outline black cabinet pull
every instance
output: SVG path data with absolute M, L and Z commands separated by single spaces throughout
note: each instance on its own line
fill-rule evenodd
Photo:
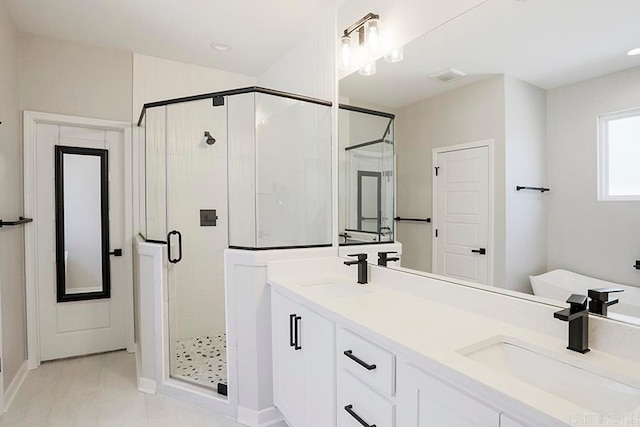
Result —
M 640 270 L 640 260 L 636 260 L 635 265 L 632 267 L 638 270 Z
M 299 341 L 300 336 L 299 333 L 299 329 L 298 325 L 302 318 L 301 316 L 296 316 L 295 319 L 294 325 L 295 345 L 294 349 L 297 351 L 297 350 L 301 350 L 302 348 Z
M 296 344 L 295 345 L 294 330 L 294 324 L 296 316 L 296 314 L 291 314 L 289 317 L 289 331 L 290 343 L 290 347 L 294 347 Z
M 485 255 L 486 254 L 486 250 L 485 248 L 481 248 L 479 249 L 470 251 L 473 253 L 477 253 L 481 255 Z
M 366 427 L 376 427 L 376 425 L 374 424 L 370 425 L 363 419 L 354 411 L 353 410 L 353 404 L 352 406 L 351 404 L 344 407 L 345 411 L 350 415 L 363 426 Z
M 168 254 L 168 261 L 173 264 L 175 264 L 179 263 L 182 259 L 182 237 L 180 232 L 175 230 L 170 231 L 167 236 Z M 178 244 L 179 254 L 178 258 L 172 258 L 171 247 L 171 236 L 172 236 L 177 234 L 178 238 Z
M 353 354 L 352 350 L 348 350 L 343 352 L 343 354 L 366 369 L 370 371 L 375 369 L 378 367 L 374 364 L 368 364 L 359 358 L 354 355 Z
M 121 249 L 115 249 L 114 251 L 110 252 L 109 251 L 109 255 L 112 255 L 116 257 L 121 257 L 123 254 L 123 250 Z

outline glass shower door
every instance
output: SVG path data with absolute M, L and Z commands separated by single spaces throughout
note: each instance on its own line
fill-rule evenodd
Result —
M 224 251 L 228 246 L 227 215 L 227 163 L 226 106 L 214 107 L 210 99 L 166 106 L 166 148 L 168 285 L 170 377 L 226 395 L 227 374 L 224 281 Z

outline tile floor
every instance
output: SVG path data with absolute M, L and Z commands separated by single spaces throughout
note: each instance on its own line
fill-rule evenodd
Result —
M 225 417 L 202 408 L 187 404 L 159 395 L 152 396 L 139 393 L 136 388 L 134 356 L 125 352 L 117 352 L 77 359 L 45 363 L 38 369 L 29 373 L 23 385 L 7 413 L 0 417 L 0 427 L 154 427 L 158 426 L 177 427 L 242 427 L 241 425 Z M 276 427 L 287 427 L 283 422 Z
M 176 354 L 175 377 L 207 387 L 217 391 L 218 384 L 227 384 L 226 339 L 226 334 L 211 336 L 205 336 L 176 340 L 175 344 Z

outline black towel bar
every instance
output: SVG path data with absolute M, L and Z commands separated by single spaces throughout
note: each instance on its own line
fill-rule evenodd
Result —
M 33 219 L 29 218 L 20 217 L 19 219 L 14 221 L 10 221 L 0 220 L 0 229 L 4 226 L 13 226 L 20 225 L 28 223 L 33 222 Z
M 543 193 L 545 192 L 549 192 L 550 190 L 549 188 L 539 187 L 518 186 L 517 186 L 516 185 L 516 189 L 517 191 L 526 190 L 530 190 L 539 191 Z
M 422 222 L 431 223 L 431 218 L 422 219 L 418 218 L 411 218 L 395 217 L 394 220 L 397 221 L 405 221 L 418 222 Z

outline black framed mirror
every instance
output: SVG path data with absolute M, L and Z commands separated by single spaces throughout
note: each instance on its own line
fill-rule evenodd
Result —
M 79 147 L 55 146 L 55 198 L 56 220 L 56 259 L 57 301 L 63 302 L 110 298 L 109 220 L 108 187 L 109 183 L 108 150 Z

